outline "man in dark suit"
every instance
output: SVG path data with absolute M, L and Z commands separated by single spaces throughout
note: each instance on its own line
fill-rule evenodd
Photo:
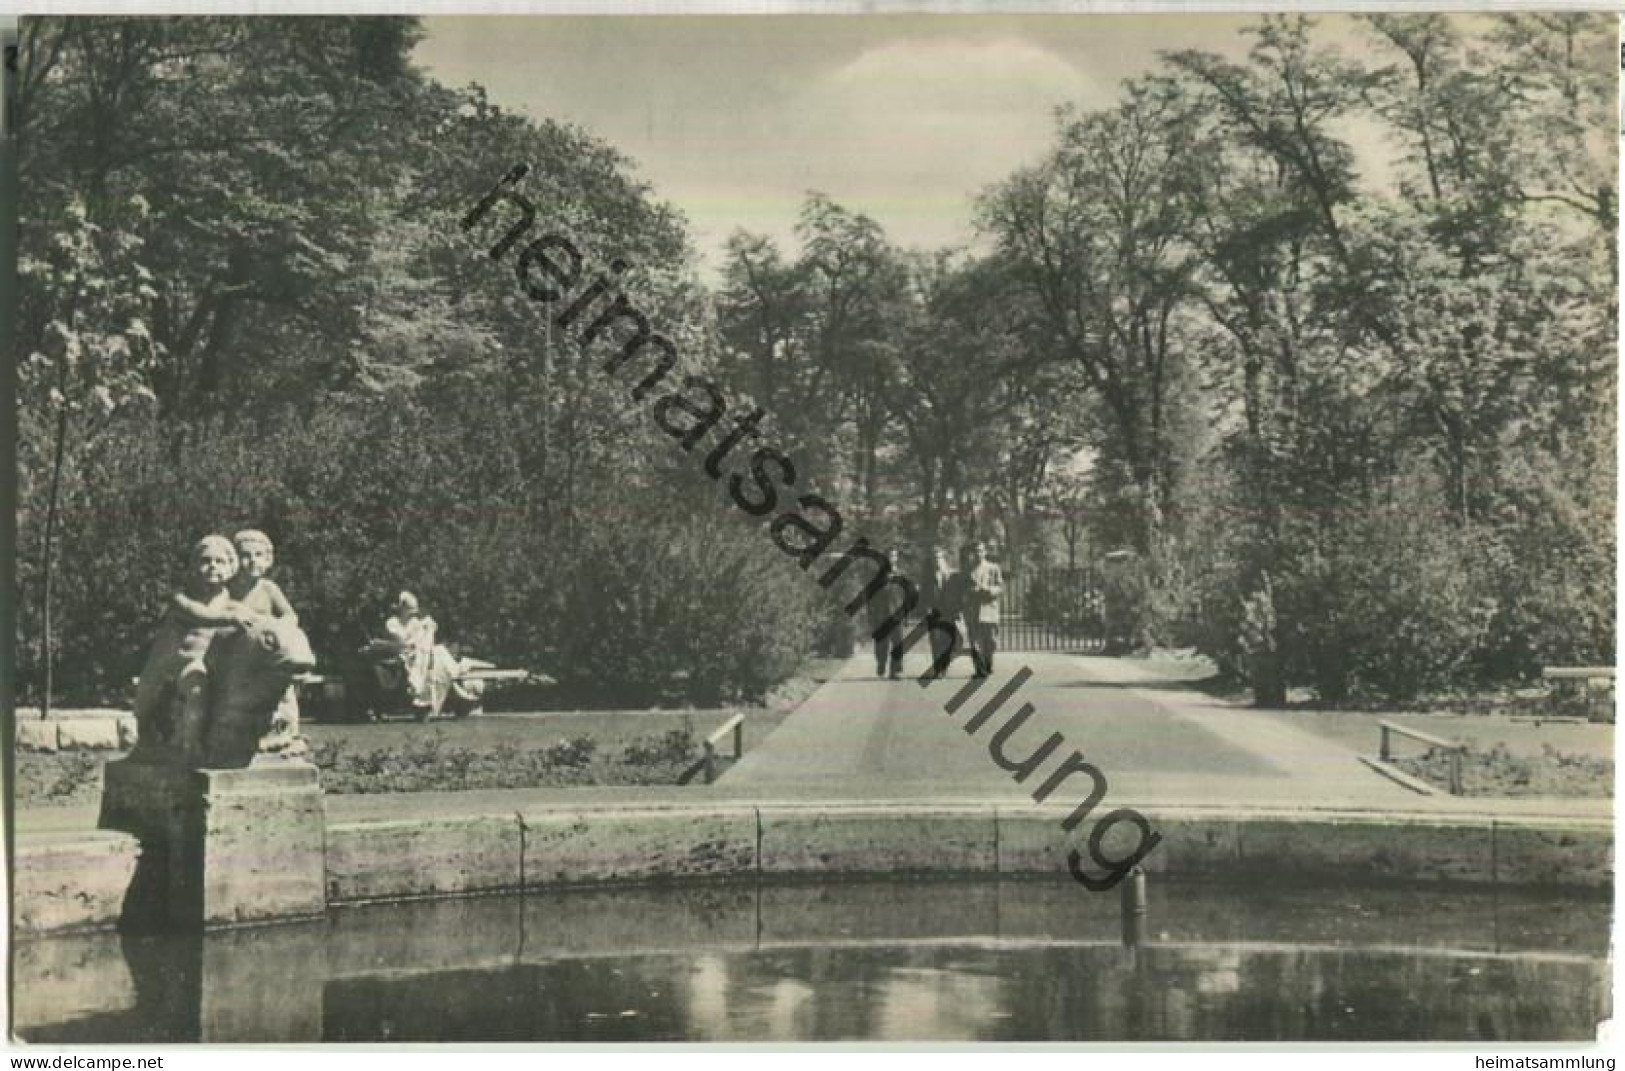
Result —
M 904 600 L 900 584 L 888 583 L 866 603 L 866 619 L 872 636 L 877 677 L 901 678 L 906 625 L 899 619 L 889 633 L 874 636 L 874 630 L 881 628 L 903 607 Z M 906 577 L 901 568 L 902 557 L 894 547 L 886 552 L 892 567 L 892 578 Z

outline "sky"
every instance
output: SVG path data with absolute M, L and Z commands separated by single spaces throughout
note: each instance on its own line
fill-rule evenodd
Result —
M 1053 141 L 1055 106 L 1068 102 L 1092 109 L 1112 103 L 1120 81 L 1153 68 L 1157 51 L 1198 47 L 1240 59 L 1251 41 L 1236 31 L 1252 20 L 1244 16 L 1039 16 L 428 17 L 415 60 L 449 85 L 483 84 L 496 104 L 534 116 L 577 123 L 634 160 L 638 176 L 686 214 L 705 275 L 716 273 L 723 243 L 737 228 L 763 233 L 793 247 L 793 227 L 806 193 L 814 189 L 877 220 L 898 245 L 931 248 L 969 243 L 973 200 L 981 190 L 1040 158 Z

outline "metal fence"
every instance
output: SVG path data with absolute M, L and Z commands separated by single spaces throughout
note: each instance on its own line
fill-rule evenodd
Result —
M 1004 650 L 1089 652 L 1102 650 L 1106 644 L 1105 604 L 1095 569 L 1085 567 L 1024 570 L 1018 573 L 1006 572 L 1004 592 L 1000 602 L 999 647 Z

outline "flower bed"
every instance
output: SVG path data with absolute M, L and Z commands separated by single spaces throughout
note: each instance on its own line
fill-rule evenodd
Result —
M 1463 795 L 1479 797 L 1607 797 L 1613 794 L 1614 763 L 1609 759 L 1563 752 L 1547 744 L 1539 754 L 1513 754 L 1501 743 L 1487 750 L 1469 749 L 1463 761 Z M 1409 756 L 1396 760 L 1396 765 L 1405 772 L 1447 790 L 1449 782 L 1449 757 L 1440 751 L 1430 750 L 1419 756 Z
M 306 730 L 324 790 L 330 794 L 438 791 L 532 787 L 670 785 L 701 756 L 701 740 L 740 708 L 685 711 L 599 711 L 488 717 L 421 725 L 405 722 L 371 725 L 309 725 Z M 16 802 L 17 806 L 94 806 L 100 799 L 101 765 L 124 755 L 122 750 L 17 753 Z M 746 747 L 756 746 L 789 712 L 784 709 L 746 709 Z

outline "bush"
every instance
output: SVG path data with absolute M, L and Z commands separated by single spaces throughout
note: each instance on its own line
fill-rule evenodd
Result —
M 54 799 L 68 800 L 82 795 L 86 787 L 99 787 L 101 771 L 104 761 L 100 756 L 81 752 L 69 752 L 63 756 L 61 768 L 47 789 L 47 795 Z
M 571 626 L 560 638 L 560 676 L 568 685 L 614 687 L 632 701 L 673 695 L 706 705 L 728 698 L 756 700 L 790 675 L 811 651 L 823 595 L 761 531 L 707 511 L 726 508 L 707 500 L 688 505 L 676 502 L 668 513 L 655 502 L 642 510 L 610 505 L 583 532 L 565 615 Z
M 1388 498 L 1361 509 L 1344 509 L 1279 573 L 1274 590 L 1280 653 L 1291 677 L 1312 683 L 1321 699 L 1334 702 L 1355 698 L 1402 702 L 1461 681 L 1485 639 L 1497 608 L 1489 565 L 1491 542 L 1482 529 L 1460 523 L 1440 509 L 1437 489 L 1428 479 L 1396 479 Z
M 1082 569 L 1069 570 L 1057 568 L 1037 575 L 1046 578 L 1050 583 L 1034 583 L 1027 592 L 1026 614 L 1031 619 L 1067 636 L 1094 636 L 1102 634 L 1105 628 L 1105 599 L 1094 571 Z
M 1475 662 L 1481 674 L 1497 679 L 1529 679 L 1538 676 L 1542 666 L 1553 664 L 1612 664 L 1615 650 L 1615 542 L 1612 495 L 1597 487 L 1571 487 L 1574 476 L 1522 459 L 1510 466 L 1503 505 L 1491 522 L 1496 537 L 1493 550 L 1497 610 Z
M 1101 567 L 1101 588 L 1103 625 L 1108 650 L 1124 651 L 1144 645 L 1148 634 L 1153 631 L 1151 564 L 1136 556 L 1120 560 L 1109 560 Z
M 578 736 L 573 738 L 565 739 L 544 749 L 540 753 L 544 765 L 560 767 L 580 768 L 589 765 L 597 748 L 597 741 L 589 736 Z
M 679 728 L 671 729 L 662 734 L 648 734 L 627 744 L 622 753 L 621 761 L 629 765 L 646 766 L 673 764 L 686 764 L 694 760 L 699 751 L 692 725 L 686 722 Z
M 684 475 L 650 470 L 642 480 L 598 480 L 589 469 L 568 495 L 522 468 L 523 414 L 490 415 L 511 403 L 489 392 L 466 398 L 446 387 L 426 395 L 328 402 L 254 426 L 244 422 L 203 422 L 177 430 L 133 418 L 115 427 L 77 469 L 62 520 L 56 587 L 56 688 L 59 702 L 116 703 L 142 665 L 162 606 L 181 581 L 190 547 L 202 533 L 257 526 L 278 541 L 274 578 L 289 595 L 325 669 L 331 669 L 379 629 L 396 591 L 415 590 L 438 622 L 443 639 L 491 660 L 542 669 L 565 682 L 619 690 L 639 700 L 670 694 L 711 702 L 723 696 L 757 697 L 792 674 L 820 633 L 820 591 L 756 529 L 735 522 L 732 503 L 709 500 L 713 484 L 670 486 Z M 17 638 L 21 692 L 37 689 L 40 657 L 38 561 L 33 554 L 19 556 Z M 19 510 L 21 547 L 38 546 L 41 514 L 32 499 Z
M 489 788 L 519 788 L 547 784 L 577 784 L 596 780 L 591 769 L 598 744 L 590 735 L 564 739 L 546 747 L 523 750 L 506 741 L 485 752 L 464 746 L 451 746 L 443 732 L 439 732 L 361 751 L 348 752 L 342 742 L 318 742 L 312 758 L 322 772 L 323 789 L 334 794 L 465 790 Z
M 485 476 L 424 429 L 437 423 L 408 399 L 326 406 L 257 428 L 220 421 L 165 431 L 137 420 L 119 426 L 86 459 L 62 520 L 57 585 L 57 688 L 67 700 L 112 701 L 142 665 L 164 600 L 180 583 L 190 548 L 201 534 L 250 527 L 266 529 L 278 543 L 275 577 L 293 602 L 320 658 L 335 660 L 378 630 L 394 593 L 407 586 L 422 595 L 447 637 L 498 657 L 539 647 L 532 622 L 556 617 L 527 602 L 536 584 L 551 578 L 524 567 L 535 560 L 517 506 L 484 493 Z M 39 652 L 37 559 L 32 555 L 19 558 L 20 667 L 24 689 L 35 686 Z M 18 523 L 37 538 L 38 511 L 23 509 Z

